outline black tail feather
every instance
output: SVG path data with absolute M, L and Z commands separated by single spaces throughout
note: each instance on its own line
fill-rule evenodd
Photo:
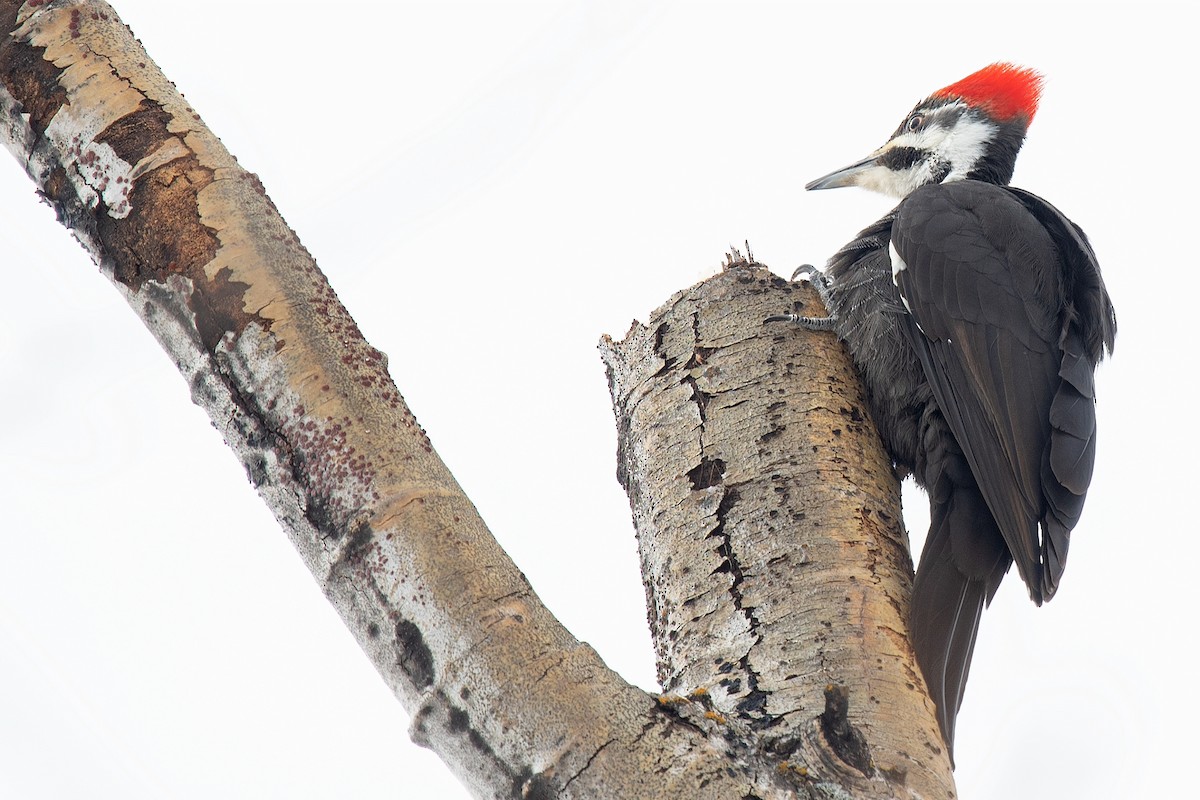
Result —
M 995 522 L 976 486 L 958 485 L 940 502 L 936 500 L 931 505 L 931 525 L 914 582 L 911 612 L 912 643 L 931 697 L 937 705 L 938 719 L 952 761 L 956 717 L 962 701 L 983 607 L 990 601 L 1011 561 Z

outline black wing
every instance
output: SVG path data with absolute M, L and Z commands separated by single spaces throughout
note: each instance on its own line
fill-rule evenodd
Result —
M 1064 565 L 1055 549 L 1055 542 L 1063 542 L 1061 557 L 1065 558 L 1067 537 L 1079 518 L 1092 474 L 1096 438 L 1094 369 L 1106 351 L 1112 353 L 1116 331 L 1116 317 L 1093 250 L 1084 232 L 1048 202 L 1026 191 L 1009 187 L 1008 191 L 1043 225 L 1054 241 L 1062 260 L 1063 291 L 1068 312 L 1064 314 L 1060 343 L 1062 359 L 1059 374 L 1061 380 L 1051 408 L 1051 436 L 1049 456 L 1044 465 L 1043 486 L 1046 490 L 1047 512 L 1042 524 L 1049 544 L 1047 559 L 1052 595 Z
M 1045 224 L 1006 188 L 973 180 L 919 188 L 900 205 L 892 233 L 897 287 L 909 311 L 908 334 L 944 416 L 1034 600 L 1039 603 L 1053 595 L 1065 561 L 1070 529 L 1077 518 L 1091 473 L 1095 425 L 1090 385 L 1093 364 L 1072 332 L 1062 251 Z

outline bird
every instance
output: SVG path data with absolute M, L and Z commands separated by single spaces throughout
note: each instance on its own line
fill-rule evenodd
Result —
M 1071 532 L 1079 521 L 1093 471 L 1096 441 L 1095 369 L 1106 353 L 1112 355 L 1117 319 L 1092 246 L 1082 229 L 1046 200 L 1010 184 L 1019 151 L 1039 105 L 1045 78 L 1032 68 L 995 62 L 931 94 L 913 107 L 884 145 L 860 161 L 806 184 L 808 191 L 857 186 L 901 198 L 893 211 L 867 227 L 830 259 L 823 272 L 808 265 L 796 271 L 815 285 L 828 316 L 775 315 L 814 330 L 834 330 L 847 345 L 862 379 L 871 415 L 899 475 L 911 475 L 929 496 L 932 523 L 913 580 L 909 622 L 913 649 L 925 679 L 952 765 L 955 727 L 982 615 L 1013 563 L 1037 605 L 1052 599 L 1063 575 Z

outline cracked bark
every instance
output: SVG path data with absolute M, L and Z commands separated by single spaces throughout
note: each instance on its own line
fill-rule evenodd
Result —
M 411 715 L 413 740 L 437 751 L 475 796 L 541 798 L 736 797 L 949 796 L 952 786 L 944 756 L 922 752 L 937 731 L 904 645 L 905 559 L 894 505 L 863 497 L 853 482 L 865 430 L 860 401 L 767 377 L 799 370 L 811 352 L 792 331 L 764 332 L 756 321 L 788 304 L 793 288 L 760 272 L 729 271 L 719 281 L 758 297 L 764 311 L 724 298 L 630 338 L 642 358 L 607 354 L 615 375 L 624 368 L 631 414 L 648 414 L 664 393 L 675 403 L 657 437 L 674 448 L 661 487 L 646 485 L 643 467 L 656 452 L 640 422 L 622 423 L 622 470 L 651 527 L 641 526 L 664 686 L 688 696 L 655 698 L 627 684 L 553 618 L 499 547 L 440 459 L 389 376 L 385 356 L 371 347 L 254 175 L 243 170 L 166 79 L 110 7 L 98 2 L 0 0 L 0 133 L 47 201 L 164 347 L 362 647 Z M 908 678 L 903 695 L 927 715 L 908 732 L 911 758 L 882 743 L 890 714 L 910 725 L 891 691 Z M 731 432 L 771 455 L 761 473 L 724 439 Z M 875 588 L 896 578 L 891 623 L 876 624 Z M 803 430 L 829 452 L 838 456 L 809 458 L 792 437 Z M 846 704 L 826 709 L 823 681 L 846 687 Z M 861 661 L 864 641 L 888 643 L 878 661 Z M 795 576 L 818 576 L 828 584 L 799 594 Z M 678 532 L 664 528 L 671 504 L 679 507 Z M 728 356 L 744 355 L 746 372 L 737 379 Z M 871 761 L 855 754 L 856 730 Z M 835 526 L 843 538 L 814 535 Z
M 602 341 L 619 433 L 618 476 L 631 498 L 661 682 L 672 696 L 701 697 L 710 711 L 765 753 L 771 753 L 814 783 L 839 781 L 859 797 L 953 797 L 952 779 L 932 710 L 907 643 L 906 621 L 912 570 L 899 511 L 897 482 L 869 418 L 857 377 L 837 338 L 761 321 L 772 314 L 808 303 L 806 313 L 821 313 L 810 289 L 783 281 L 759 265 L 735 259 L 723 272 L 671 298 L 643 324 L 635 323 L 622 342 Z

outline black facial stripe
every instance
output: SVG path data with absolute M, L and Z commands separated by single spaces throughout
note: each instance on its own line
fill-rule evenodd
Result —
M 908 169 L 928 157 L 928 152 L 917 148 L 909 147 L 895 147 L 886 151 L 878 160 L 881 165 L 893 171 L 900 171 Z
M 950 162 L 940 159 L 934 159 L 932 163 L 932 174 L 930 183 L 940 184 L 948 175 L 951 171 L 952 167 Z
M 960 105 L 955 105 L 950 107 L 939 109 L 934 115 L 932 121 L 933 123 L 945 128 L 952 128 L 966 112 L 966 109 Z
M 931 97 L 917 104 L 895 131 L 889 139 L 893 138 L 905 132 L 908 121 L 914 114 L 920 114 L 926 118 L 926 127 L 936 124 L 948 127 L 964 112 L 961 106 L 946 108 L 960 102 L 955 98 L 935 98 Z

